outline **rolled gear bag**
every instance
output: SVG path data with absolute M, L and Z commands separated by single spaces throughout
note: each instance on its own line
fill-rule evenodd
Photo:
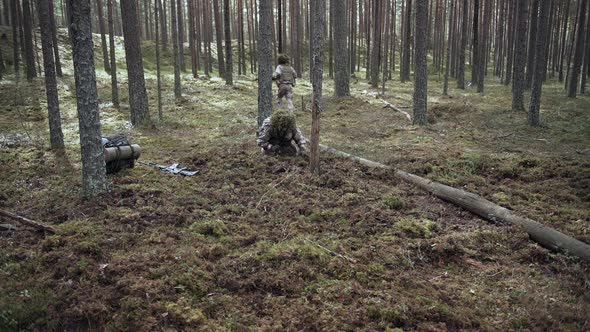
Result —
M 106 174 L 113 174 L 128 168 L 134 168 L 135 160 L 138 159 L 141 154 L 141 149 L 139 145 L 131 143 L 128 138 L 122 135 L 115 135 L 117 136 L 102 137 L 101 140 L 104 150 L 106 169 Z

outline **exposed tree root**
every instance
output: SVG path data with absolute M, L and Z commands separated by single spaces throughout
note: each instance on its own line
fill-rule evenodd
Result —
M 19 222 L 20 223 L 34 228 L 40 231 L 44 231 L 53 234 L 56 232 L 54 228 L 40 223 L 24 217 L 8 212 L 9 211 L 0 210 L 0 217 L 4 217 L 4 218 Z

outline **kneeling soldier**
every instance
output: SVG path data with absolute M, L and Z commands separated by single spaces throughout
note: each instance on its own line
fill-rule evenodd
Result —
M 263 153 L 268 154 L 297 155 L 305 153 L 307 148 L 307 141 L 296 125 L 295 116 L 289 112 L 283 110 L 279 110 L 270 117 L 265 119 L 261 127 L 258 132 L 257 145 L 261 147 Z

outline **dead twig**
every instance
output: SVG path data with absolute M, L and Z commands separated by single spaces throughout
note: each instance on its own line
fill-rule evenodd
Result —
M 273 185 L 270 189 L 263 194 L 255 208 L 255 209 L 259 209 L 258 208 L 267 194 L 269 193 L 282 183 L 288 179 L 293 173 L 290 173 L 282 179 L 277 183 Z
M 392 104 L 381 98 L 378 98 L 386 105 L 383 107 L 388 108 L 390 108 L 400 113 L 401 113 L 407 117 L 409 121 L 412 121 L 412 117 L 411 116 L 408 112 L 404 111 L 400 108 Z
M 5 217 L 5 218 L 13 220 L 25 225 L 35 228 L 38 230 L 47 232 L 52 234 L 56 233 L 56 231 L 53 227 L 49 226 L 43 224 L 21 216 L 19 216 L 8 211 L 0 210 L 0 217 Z
M 333 251 L 325 247 L 320 244 L 309 239 L 305 239 L 305 241 L 315 245 L 316 246 L 332 254 L 333 255 L 346 260 L 354 264 L 356 264 L 359 262 L 358 261 L 354 259 L 343 255 Z

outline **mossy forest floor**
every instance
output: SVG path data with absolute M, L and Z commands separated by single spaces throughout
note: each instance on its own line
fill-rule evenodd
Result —
M 169 164 L 176 162 L 202 173 L 194 177 L 173 176 L 142 165 L 109 177 L 111 193 L 95 202 L 83 199 L 80 194 L 81 179 L 74 84 L 71 74 L 71 59 L 63 48 L 67 76 L 59 81 L 60 98 L 68 161 L 58 160 L 49 149 L 43 79 L 28 82 L 0 81 L 0 208 L 55 226 L 58 234 L 45 236 L 18 224 L 16 230 L 0 232 L 0 330 L 112 330 L 301 331 L 391 330 L 543 330 L 586 331 L 590 329 L 590 266 L 578 259 L 548 251 L 532 242 L 519 227 L 490 223 L 398 180 L 388 173 L 322 154 L 322 175 L 310 175 L 305 158 L 263 157 L 255 145 L 257 87 L 254 75 L 237 76 L 233 87 L 226 87 L 221 79 L 192 79 L 188 73 L 184 75 L 182 100 L 174 100 L 169 66 L 165 68 L 164 120 L 148 130 L 128 129 L 126 81 L 121 82 L 122 109 L 110 107 L 110 78 L 100 67 L 97 74 L 104 134 L 125 131 L 143 150 L 142 160 Z M 441 77 L 432 74 L 429 83 L 429 126 L 415 127 L 401 114 L 384 107 L 364 79 L 352 80 L 352 98 L 332 99 L 332 82 L 326 77 L 321 143 L 467 190 L 590 244 L 590 96 L 567 99 L 561 86 L 551 77 L 543 91 L 542 110 L 543 128 L 530 129 L 525 114 L 511 112 L 510 89 L 489 75 L 485 95 L 451 88 L 449 97 L 441 97 Z M 297 121 L 304 132 L 310 133 L 310 85 L 304 77 L 296 88 Z M 384 99 L 400 107 L 411 106 L 412 83 L 400 84 L 396 74 L 387 84 Z M 157 118 L 155 84 L 150 45 L 146 45 L 146 72 L 152 117 Z M 97 65 L 103 62 L 96 48 Z

